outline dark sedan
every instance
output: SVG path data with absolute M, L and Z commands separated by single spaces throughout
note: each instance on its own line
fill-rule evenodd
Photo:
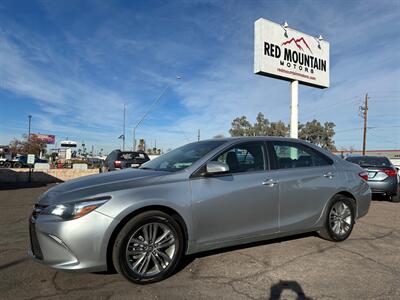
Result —
M 368 175 L 368 183 L 371 187 L 372 193 L 382 194 L 388 197 L 388 199 L 398 203 L 399 199 L 397 194 L 399 186 L 399 183 L 397 174 L 397 170 L 387 157 L 373 156 L 354 156 L 346 158 L 347 161 L 354 163 L 359 165 L 367 171 Z
M 112 171 L 127 168 L 132 168 L 130 167 L 136 168 L 140 167 L 142 164 L 150 160 L 148 156 L 145 152 L 139 151 L 129 151 L 113 150 L 107 157 L 104 163 L 103 171 Z

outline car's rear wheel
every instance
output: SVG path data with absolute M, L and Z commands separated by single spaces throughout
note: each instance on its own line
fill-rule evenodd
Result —
M 329 205 L 326 217 L 324 228 L 319 231 L 319 235 L 323 238 L 332 241 L 340 242 L 346 240 L 350 235 L 352 231 L 355 221 L 353 200 L 343 195 L 336 195 Z
M 137 215 L 126 224 L 119 233 L 115 241 L 113 251 L 113 263 L 117 271 L 130 281 L 141 284 L 157 282 L 166 278 L 172 274 L 178 265 L 183 254 L 184 244 L 182 231 L 178 223 L 169 215 L 160 211 L 149 211 Z
M 11 162 L 6 162 L 3 164 L 4 168 L 11 168 L 12 166 Z
M 400 195 L 398 194 L 394 195 L 391 195 L 389 200 L 392 202 L 397 203 L 399 203 L 400 201 Z
M 13 166 L 15 168 L 22 168 L 22 164 L 19 162 L 15 162 Z

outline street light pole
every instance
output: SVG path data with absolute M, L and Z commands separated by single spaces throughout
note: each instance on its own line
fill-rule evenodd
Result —
M 137 128 L 142 122 L 154 107 L 160 100 L 162 97 L 166 92 L 170 86 L 171 85 L 167 85 L 161 93 L 150 106 L 148 110 L 147 110 L 141 118 L 136 124 L 133 128 L 133 151 L 136 151 L 136 130 Z M 178 76 L 175 78 L 179 80 L 182 78 L 179 76 Z
M 123 151 L 125 151 L 125 119 L 126 109 L 126 105 L 124 104 L 123 124 L 123 134 L 122 139 L 123 145 L 122 149 L 123 147 Z
M 28 115 L 29 122 L 28 123 L 28 142 L 27 153 L 28 151 L 27 155 L 27 159 L 28 159 L 28 155 L 30 151 L 30 143 L 31 127 L 31 122 L 32 116 L 30 115 Z M 28 182 L 31 182 L 31 176 L 32 170 L 31 165 L 29 165 Z
M 28 115 L 29 122 L 28 123 L 28 146 L 30 142 L 31 128 L 31 122 L 32 116 L 30 115 Z

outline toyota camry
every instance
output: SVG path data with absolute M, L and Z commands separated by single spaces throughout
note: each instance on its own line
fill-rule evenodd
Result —
M 317 232 L 321 237 L 338 243 L 348 238 L 357 219 L 367 214 L 371 199 L 371 191 L 367 183 L 368 175 L 360 166 L 345 161 L 318 147 L 307 142 L 295 139 L 271 137 L 245 137 L 207 140 L 188 144 L 167 153 L 142 165 L 139 169 L 128 169 L 75 179 L 55 186 L 42 195 L 35 206 L 29 223 L 31 243 L 30 256 L 38 262 L 60 270 L 96 272 L 115 269 L 127 279 L 135 283 L 149 283 L 159 281 L 173 274 L 183 256 L 203 251 L 307 232 Z

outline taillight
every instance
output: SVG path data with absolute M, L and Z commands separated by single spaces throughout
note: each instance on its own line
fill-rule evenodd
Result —
M 358 174 L 360 177 L 366 181 L 368 181 L 368 173 L 364 171 L 365 172 L 362 172 Z
M 120 168 L 121 166 L 121 161 L 120 160 L 116 160 L 115 162 L 114 160 L 114 167 L 116 168 Z
M 384 169 L 380 171 L 384 172 L 387 176 L 392 177 L 396 176 L 397 174 L 396 170 L 392 169 Z

